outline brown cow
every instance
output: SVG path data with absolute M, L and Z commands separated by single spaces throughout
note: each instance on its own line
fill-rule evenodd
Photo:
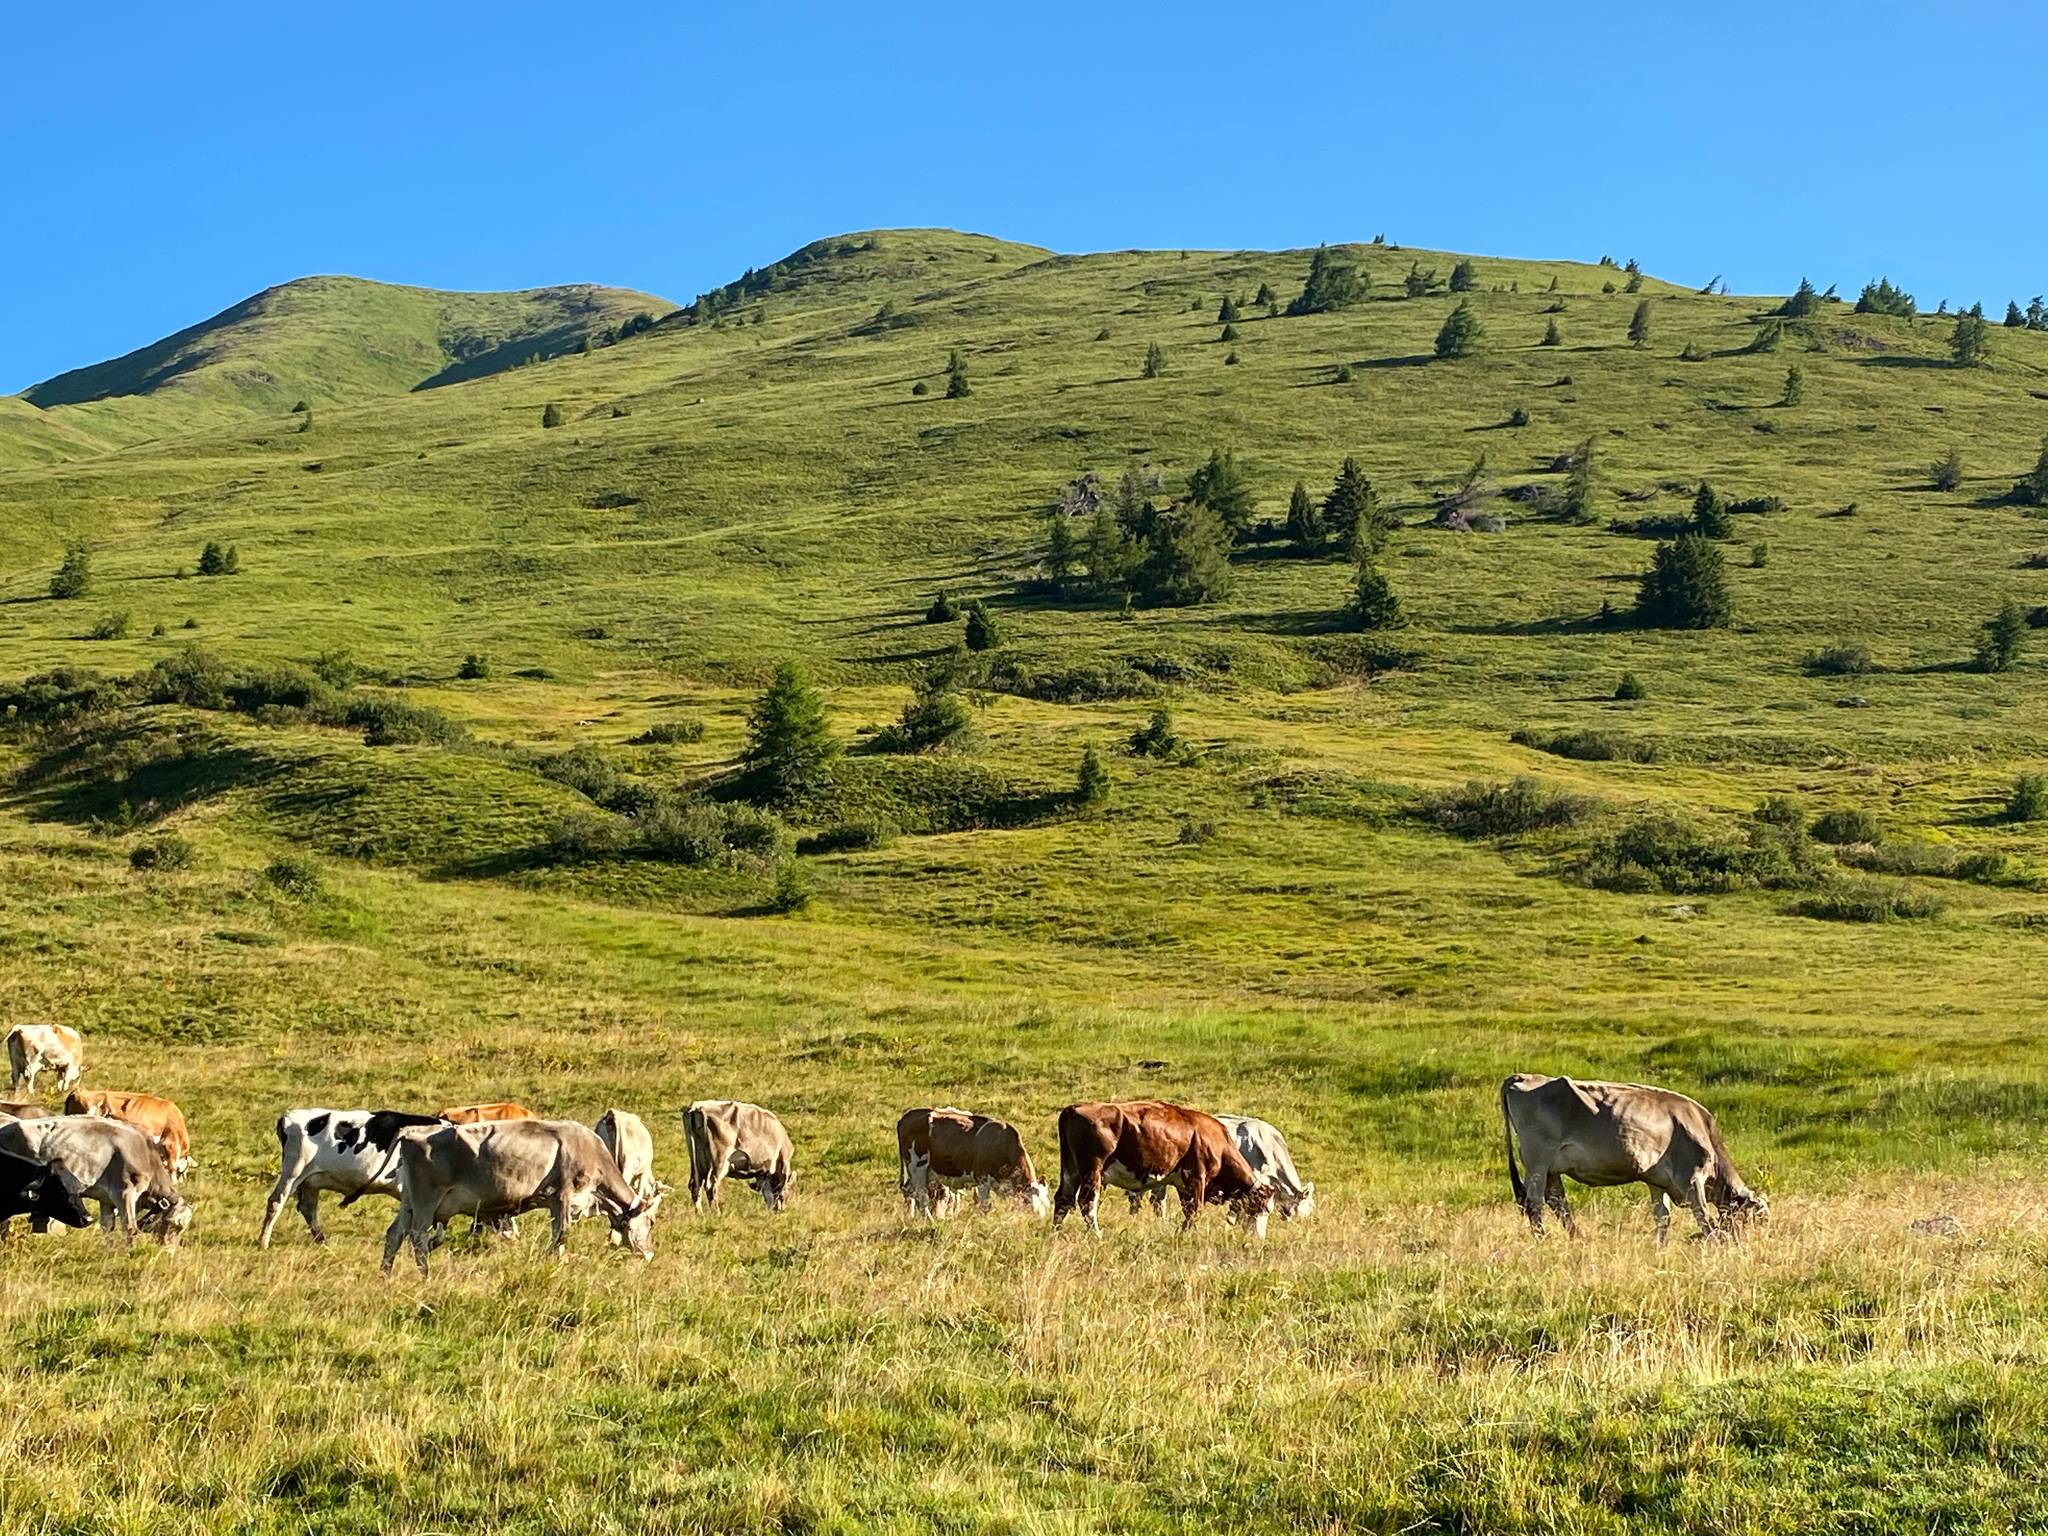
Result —
M 473 1124 L 538 1118 L 533 1111 L 514 1101 L 495 1101 L 493 1102 L 446 1108 L 439 1112 L 438 1118 L 451 1124 Z
M 1649 1186 L 1658 1245 L 1668 1240 L 1671 1197 L 1684 1202 L 1703 1235 L 1736 1235 L 1744 1222 L 1767 1215 L 1767 1202 L 1748 1188 L 1729 1159 L 1713 1115 L 1689 1097 L 1652 1086 L 1522 1074 L 1504 1080 L 1500 1092 L 1510 1185 L 1534 1232 L 1542 1233 L 1542 1211 L 1547 1203 L 1569 1234 L 1576 1235 L 1563 1184 L 1564 1177 L 1595 1187 L 1639 1182 Z M 1721 1211 L 1725 1226 L 1717 1228 L 1708 1207 Z M 1527 1176 L 1515 1165 L 1518 1142 Z
M 82 1074 L 84 1053 L 80 1033 L 69 1025 L 17 1025 L 7 1032 L 5 1044 L 10 1070 L 9 1092 L 16 1096 L 34 1095 L 36 1079 L 46 1071 L 56 1075 L 58 1092 L 67 1092 L 76 1085 Z
M 1103 1182 L 1128 1190 L 1141 1190 L 1161 1181 L 1172 1185 L 1181 1197 L 1184 1230 L 1191 1226 L 1204 1203 L 1226 1204 L 1234 1220 L 1262 1239 L 1274 1198 L 1272 1186 L 1253 1172 L 1222 1123 L 1207 1113 L 1157 1101 L 1070 1104 L 1058 1116 L 1061 1175 L 1052 1213 L 1055 1229 L 1076 1204 L 1091 1231 L 1097 1230 L 1096 1203 Z
M 190 1140 L 183 1114 L 175 1103 L 163 1097 L 145 1093 L 75 1089 L 67 1097 L 64 1108 L 67 1115 L 88 1115 L 120 1121 L 139 1130 L 161 1150 L 172 1176 L 181 1178 L 191 1169 Z
M 907 1210 L 935 1220 L 934 1185 L 943 1197 L 957 1187 L 974 1186 L 981 1209 L 991 1206 L 993 1188 L 1000 1183 L 1016 1195 L 1036 1217 L 1045 1215 L 1049 1207 L 1050 1192 L 1037 1176 L 1016 1129 L 1004 1122 L 953 1108 L 916 1108 L 906 1111 L 898 1121 L 900 1184 Z

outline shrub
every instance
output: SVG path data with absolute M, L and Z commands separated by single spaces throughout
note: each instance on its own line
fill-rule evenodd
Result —
M 199 575 L 209 577 L 239 574 L 239 547 L 231 545 L 224 547 L 216 541 L 208 541 L 204 546 L 198 560 L 197 569 Z
M 1945 492 L 1952 492 L 1959 488 L 1964 478 L 1964 470 L 1960 449 L 1952 446 L 1949 451 L 1930 468 L 1930 477 L 1933 488 Z
M 1644 815 L 1597 840 L 1579 866 L 1580 877 L 1598 888 L 1641 892 L 1660 890 L 1674 894 L 1694 894 L 1729 890 L 1745 882 L 1749 859 L 1746 847 L 1674 814 Z
M 1832 845 L 1866 844 L 1880 842 L 1882 830 L 1877 818 L 1867 810 L 1852 807 L 1831 809 L 1816 817 L 1812 825 L 1812 835 L 1818 841 Z
M 1938 916 L 1945 908 L 1940 898 L 1897 881 L 1845 880 L 1833 881 L 1814 894 L 1795 904 L 1792 910 L 1797 914 L 1823 920 L 1865 922 L 1926 919 Z
M 1515 836 L 1537 831 L 1575 826 L 1591 818 L 1600 808 L 1599 802 L 1589 797 L 1555 790 L 1526 775 L 1509 782 L 1470 781 L 1460 789 L 1444 792 L 1425 798 L 1420 811 L 1425 820 L 1455 835 L 1474 838 Z
M 1087 807 L 1095 807 L 1106 803 L 1110 796 L 1112 785 L 1110 774 L 1096 747 L 1091 743 L 1084 747 L 1077 774 L 1074 798 L 1077 804 Z
M 89 592 L 92 584 L 91 550 L 84 541 L 73 541 L 66 544 L 60 564 L 49 583 L 49 592 L 52 598 L 62 600 L 74 599 Z
M 1217 834 L 1215 822 L 1183 816 L 1180 820 L 1175 842 L 1179 846 L 1200 846 L 1213 840 Z
M 873 751 L 887 753 L 918 753 L 963 746 L 970 740 L 974 727 L 972 712 L 966 702 L 953 689 L 950 671 L 942 666 L 919 681 L 896 723 L 877 732 L 870 743 Z
M 886 847 L 899 833 L 893 823 L 877 818 L 839 822 L 817 832 L 799 842 L 797 852 L 804 854 L 815 854 L 864 851 Z
M 1617 701 L 1639 701 L 1647 698 L 1647 691 L 1640 679 L 1633 671 L 1625 671 L 1614 691 L 1613 697 Z
M 701 719 L 687 718 L 655 723 L 629 741 L 629 745 L 668 745 L 693 744 L 702 741 L 705 728 Z
M 127 611 L 104 613 L 96 619 L 89 632 L 90 638 L 97 641 L 103 641 L 123 639 L 129 635 L 133 616 Z
M 1975 649 L 1974 664 L 1977 671 L 1985 673 L 2001 673 L 2007 671 L 2017 662 L 2024 647 L 2027 631 L 2025 615 L 2016 603 L 2007 601 L 1982 627 Z
M 1522 428 L 1528 426 L 1531 418 L 1526 408 L 1521 406 L 1516 406 L 1511 411 L 1507 420 L 1507 425 L 1511 428 Z
M 980 600 L 976 599 L 967 604 L 964 637 L 967 648 L 974 653 L 993 649 L 1002 643 L 1002 633 L 997 621 Z
M 593 746 L 585 742 L 561 753 L 539 759 L 534 766 L 545 777 L 576 791 L 597 804 L 615 810 L 624 808 L 620 803 L 626 784 L 623 775 Z
M 2036 773 L 2023 773 L 2017 777 L 2003 809 L 2003 818 L 2010 822 L 2034 822 L 2048 820 L 2048 774 Z
M 562 424 L 564 418 L 562 410 L 559 404 L 551 401 L 545 405 L 541 419 L 542 428 L 555 428 Z
M 1592 729 L 1563 730 L 1546 732 L 1522 728 L 1513 732 L 1510 739 L 1514 743 L 1553 755 L 1580 761 L 1615 761 L 1645 763 L 1657 761 L 1654 745 L 1614 733 Z
M 911 386 L 911 393 L 917 397 L 923 397 L 929 394 L 929 384 L 923 380 L 918 380 Z
M 304 853 L 294 851 L 282 854 L 273 859 L 262 872 L 264 882 L 281 894 L 295 900 L 310 900 L 320 895 L 324 889 L 324 875 L 318 862 Z
M 575 862 L 612 857 L 626 850 L 631 843 L 632 825 L 626 818 L 597 811 L 578 810 L 565 815 L 553 824 L 544 842 L 544 853 L 551 862 Z
M 382 696 L 368 696 L 350 702 L 343 715 L 342 724 L 363 729 L 365 745 L 441 745 L 461 741 L 466 735 L 464 728 L 439 710 Z
M 1867 647 L 1859 642 L 1839 641 L 1835 644 L 1809 654 L 1802 662 L 1803 669 L 1810 675 L 1823 676 L 1859 676 L 1869 674 L 1873 669 L 1871 656 Z
M 193 862 L 195 850 L 189 840 L 174 834 L 166 834 L 150 841 L 139 844 L 130 851 L 130 867 L 139 871 L 169 872 L 185 869 Z
M 1166 706 L 1162 705 L 1154 709 L 1146 725 L 1133 732 L 1129 742 L 1129 750 L 1132 755 L 1168 759 L 1178 751 L 1182 744 L 1174 729 L 1172 714 Z
M 935 596 L 924 615 L 924 622 L 930 624 L 955 622 L 960 617 L 960 609 L 951 596 L 942 588 Z
M 2008 884 L 2019 876 L 2018 866 L 2003 851 L 1966 852 L 1928 842 L 1899 842 L 1844 848 L 1837 856 L 1843 863 L 1873 873 L 1955 879 L 1990 885 Z
M 779 867 L 767 901 L 768 909 L 774 913 L 787 915 L 803 910 L 810 905 L 813 895 L 809 882 L 799 865 L 790 859 Z
M 472 652 L 466 655 L 459 667 L 457 673 L 458 678 L 464 680 L 488 680 L 492 675 L 492 667 L 487 658 L 479 653 Z

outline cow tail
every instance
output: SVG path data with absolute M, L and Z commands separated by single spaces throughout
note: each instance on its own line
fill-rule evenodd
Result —
M 287 1117 L 281 1115 L 275 1123 L 275 1132 L 280 1143 L 281 1150 L 285 1146 L 287 1131 Z
M 1511 1080 L 1503 1080 L 1500 1092 L 1500 1103 L 1503 1125 L 1507 1170 L 1517 1204 L 1526 1204 L 1526 1186 L 1521 1172 L 1517 1165 L 1512 1124 L 1508 1108 L 1508 1093 Z

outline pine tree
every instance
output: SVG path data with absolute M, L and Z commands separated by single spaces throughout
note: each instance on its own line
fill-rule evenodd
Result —
M 1399 602 L 1388 579 L 1371 552 L 1362 549 L 1359 556 L 1352 603 L 1349 611 L 1358 629 L 1370 631 L 1393 627 L 1401 622 Z
M 1056 509 L 1050 514 L 1045 569 L 1055 588 L 1065 588 L 1076 564 L 1077 548 L 1069 518 L 1063 511 Z
M 1077 774 L 1075 793 L 1075 802 L 1086 807 L 1095 807 L 1105 804 L 1111 796 L 1112 780 L 1097 748 L 1092 742 L 1084 747 Z
M 1233 581 L 1228 559 L 1229 538 L 1217 514 L 1202 502 L 1190 500 L 1154 518 L 1146 557 L 1135 578 L 1140 594 L 1149 602 L 1171 605 L 1195 604 L 1228 596 Z
M 2030 302 L 2026 316 L 2028 328 L 2035 331 L 2048 330 L 2048 303 L 2044 303 L 2044 296 L 2036 294 Z
M 1881 278 L 1875 282 L 1866 283 L 1855 306 L 1855 312 L 1861 314 L 1876 314 L 1911 319 L 1917 314 L 1917 304 L 1911 294 L 1891 284 L 1887 278 Z
M 1403 280 L 1403 286 L 1406 296 L 1412 299 L 1427 296 L 1436 286 L 1435 268 L 1425 271 L 1419 268 L 1419 262 L 1412 261 L 1410 270 Z
M 1639 348 L 1647 344 L 1651 336 L 1650 313 L 1650 300 L 1640 300 L 1635 309 L 1626 335 L 1632 345 Z
M 1734 537 L 1734 522 L 1721 498 L 1704 479 L 1698 489 L 1693 506 L 1691 531 L 1705 539 L 1724 540 Z
M 1108 591 L 1124 581 L 1128 566 L 1127 541 L 1118 526 L 1115 513 L 1107 500 L 1099 501 L 1091 521 L 1084 547 L 1084 556 L 1088 569 L 1090 585 L 1097 591 Z
M 1155 341 L 1148 344 L 1142 367 L 1142 377 L 1149 380 L 1159 378 L 1163 373 L 1165 365 L 1165 356 L 1158 343 Z
M 961 354 L 956 347 L 950 351 L 947 367 L 946 399 L 963 399 L 973 394 Z
M 554 428 L 562 424 L 563 419 L 563 413 L 558 403 L 548 402 L 544 408 L 541 419 L 542 428 Z
M 2018 481 L 2014 489 L 2013 498 L 2022 505 L 2048 506 L 2048 436 L 2044 436 L 2040 455 L 2034 467 Z
M 1384 544 L 1387 530 L 1380 516 L 1375 490 L 1355 458 L 1347 455 L 1322 508 L 1322 523 L 1325 536 L 1350 552 L 1360 547 L 1376 553 Z
M 1226 323 L 1219 335 L 1218 341 L 1222 343 L 1234 342 L 1239 338 L 1235 325 Z
M 1469 300 L 1460 300 L 1440 329 L 1435 340 L 1435 356 L 1441 360 L 1456 360 L 1469 356 L 1483 335 L 1483 328 L 1471 309 Z
M 1782 404 L 1788 407 L 1797 406 L 1803 402 L 1803 371 L 1796 363 L 1788 368 L 1783 391 Z
M 1217 317 L 1217 323 L 1222 326 L 1231 326 L 1241 318 L 1238 306 L 1230 295 L 1226 293 L 1220 304 Z
M 2016 301 L 2010 301 L 2003 323 L 2006 329 L 2021 329 L 2027 326 L 2027 318 Z
M 238 545 L 231 544 L 225 549 L 223 564 L 223 574 L 232 576 L 239 573 L 240 567 Z
M 1448 290 L 1453 293 L 1463 293 L 1473 291 L 1476 287 L 1476 272 L 1470 260 L 1462 259 L 1454 264 L 1448 280 Z
M 1287 314 L 1291 316 L 1327 312 L 1361 301 L 1370 291 L 1370 278 L 1364 271 L 1336 263 L 1325 247 L 1319 247 L 1311 261 L 1311 266 L 1301 294 L 1287 306 Z
M 1670 542 L 1657 545 L 1651 569 L 1642 576 L 1635 607 L 1639 621 L 1665 628 L 1699 629 L 1728 626 L 1732 617 L 1732 605 L 1726 584 L 1724 561 L 1721 552 L 1709 539 L 1687 532 Z
M 225 573 L 226 565 L 226 555 L 221 545 L 215 541 L 208 541 L 204 546 L 198 559 L 196 568 L 199 575 L 207 577 L 218 576 Z
M 73 541 L 66 544 L 60 565 L 50 580 L 49 591 L 52 598 L 62 600 L 80 597 L 90 592 L 92 585 L 91 552 L 89 545 L 82 541 Z
M 1251 493 L 1233 453 L 1227 450 L 1213 449 L 1209 459 L 1189 477 L 1189 493 L 1191 500 L 1207 507 L 1216 514 L 1227 531 L 1235 537 L 1242 536 L 1249 526 L 1254 505 Z
M 1930 473 L 1933 486 L 1940 491 L 1951 492 L 1959 488 L 1964 478 L 1964 469 L 1959 447 L 1952 446 L 1946 455 L 1932 466 Z
M 779 663 L 767 689 L 759 696 L 750 713 L 747 742 L 740 759 L 756 798 L 775 804 L 794 802 L 822 785 L 841 748 L 830 727 L 822 701 L 800 663 L 792 659 Z
M 1990 328 L 1981 313 L 1980 307 L 1958 315 L 1950 342 L 1951 356 L 1958 366 L 1974 366 L 1983 362 L 1988 354 Z
M 1548 321 L 1540 345 L 1546 347 L 1555 347 L 1561 345 L 1563 339 L 1561 329 L 1553 316 Z
M 1253 303 L 1257 306 L 1270 308 L 1276 301 L 1276 297 L 1270 285 L 1262 281 L 1255 295 Z
M 1559 505 L 1560 512 L 1572 521 L 1583 522 L 1591 518 L 1591 499 L 1594 480 L 1593 461 L 1593 441 L 1590 437 L 1581 441 L 1568 456 L 1566 484 Z
M 999 625 L 980 600 L 976 599 L 967 604 L 964 640 L 968 650 L 978 652 L 994 649 L 1003 642 Z
M 1304 482 L 1297 480 L 1290 495 L 1286 521 L 1286 531 L 1291 542 L 1303 553 L 1312 553 L 1320 550 L 1323 543 L 1324 530 L 1321 515 Z
M 1975 649 L 1975 665 L 1978 672 L 2001 673 L 2010 669 L 2019 658 L 2025 642 L 2028 627 L 2023 613 L 2016 603 L 2008 601 L 1984 624 Z

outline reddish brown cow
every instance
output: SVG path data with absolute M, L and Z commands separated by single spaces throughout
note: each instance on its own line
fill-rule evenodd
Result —
M 1036 1217 L 1046 1214 L 1050 1193 L 1038 1177 L 1016 1129 L 1005 1122 L 954 1108 L 914 1108 L 903 1113 L 898 1124 L 900 1185 L 908 1211 L 933 1218 L 937 1215 L 934 1187 L 942 1200 L 957 1188 L 974 1186 L 980 1208 L 988 1209 L 995 1186 L 1002 1185 L 1016 1195 Z
M 492 1102 L 445 1108 L 439 1112 L 439 1119 L 452 1124 L 472 1124 L 538 1118 L 533 1111 L 514 1101 L 496 1101 Z
M 160 1150 L 173 1176 L 181 1177 L 190 1170 L 190 1139 L 182 1112 L 172 1100 L 148 1093 L 75 1089 L 70 1092 L 64 1106 L 67 1115 L 88 1115 L 120 1121 L 137 1129 Z
M 1155 1100 L 1117 1103 L 1086 1103 L 1065 1107 L 1058 1116 L 1061 1175 L 1052 1213 L 1055 1228 L 1077 1204 L 1090 1230 L 1097 1230 L 1096 1201 L 1104 1181 L 1124 1190 L 1141 1190 L 1164 1182 L 1180 1194 L 1186 1231 L 1204 1204 L 1222 1204 L 1255 1236 L 1262 1238 L 1274 1196 L 1271 1185 L 1254 1173 L 1237 1148 L 1228 1130 L 1212 1115 Z

